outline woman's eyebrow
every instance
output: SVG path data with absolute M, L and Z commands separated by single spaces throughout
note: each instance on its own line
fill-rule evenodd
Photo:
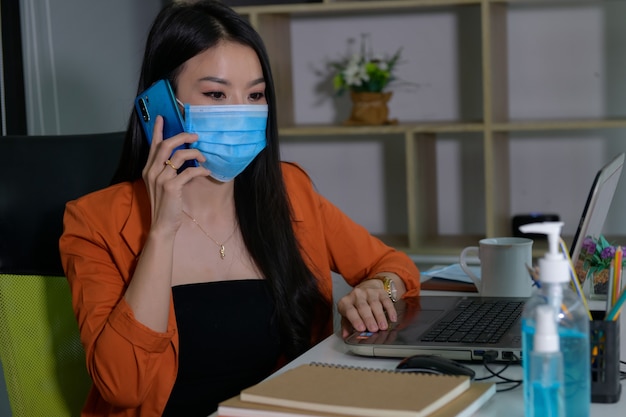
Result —
M 200 82 L 207 81 L 214 82 L 225 85 L 230 85 L 230 82 L 224 79 L 217 77 L 211 76 L 207 76 L 199 79 Z
M 224 85 L 230 86 L 232 84 L 227 80 L 222 78 L 211 76 L 207 76 L 199 79 L 200 82 L 207 81 L 218 83 Z M 252 87 L 256 85 L 264 83 L 265 81 L 264 77 L 261 77 L 251 81 L 248 83 L 248 87 Z
M 248 83 L 248 86 L 251 87 L 265 82 L 265 79 L 262 77 L 259 78 L 254 80 Z

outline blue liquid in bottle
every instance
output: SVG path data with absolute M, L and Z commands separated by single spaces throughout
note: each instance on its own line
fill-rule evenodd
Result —
M 560 340 L 560 350 L 563 356 L 564 374 L 564 385 L 565 407 L 567 417 L 588 417 L 590 413 L 591 390 L 590 379 L 590 348 L 588 336 L 588 330 L 572 328 L 568 328 L 560 326 L 558 331 Z M 525 318 L 522 322 L 522 346 L 523 352 L 531 352 L 533 348 L 533 341 L 535 330 L 535 321 L 530 318 Z M 530 401 L 530 387 L 524 386 L 525 401 Z M 529 380 L 529 368 L 524 365 L 524 375 L 525 381 Z
M 563 389 L 561 383 L 554 383 L 548 386 L 545 386 L 539 382 L 533 382 L 530 388 L 531 390 L 530 395 L 534 410 L 533 417 L 565 417 L 558 412 L 562 409 L 563 405 L 558 404 L 559 400 L 559 391 Z

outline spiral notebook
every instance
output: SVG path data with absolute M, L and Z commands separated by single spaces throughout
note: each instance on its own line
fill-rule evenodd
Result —
M 366 368 L 359 368 L 328 364 L 312 363 L 298 366 L 240 392 L 240 398 L 243 402 L 290 408 L 304 411 L 337 414 L 346 416 L 377 417 L 424 417 L 430 415 L 465 392 L 470 388 L 470 379 L 466 376 L 443 375 L 408 373 Z
M 219 404 L 217 415 L 219 417 L 350 417 L 344 414 L 328 413 L 304 410 L 242 401 L 238 395 Z M 496 391 L 496 385 L 492 383 L 478 382 L 480 383 L 472 383 L 469 388 L 460 395 L 432 413 L 427 417 L 472 417 L 482 406 L 486 404 Z

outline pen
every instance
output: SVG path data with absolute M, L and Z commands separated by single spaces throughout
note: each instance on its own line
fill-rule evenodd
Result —
M 614 293 L 616 274 L 617 272 L 616 265 L 618 258 L 617 248 L 610 262 L 608 280 L 607 287 L 606 306 L 605 310 L 607 314 L 611 309 L 615 301 L 615 297 Z
M 617 301 L 621 290 L 621 280 L 622 270 L 623 250 L 621 246 L 617 246 L 612 260 L 611 261 L 609 279 L 607 293 L 606 308 L 607 316 Z
M 614 304 L 611 309 L 607 314 L 605 320 L 613 321 L 617 319 L 619 316 L 621 309 L 623 305 L 626 300 L 626 291 L 621 291 L 620 295 L 616 302 Z
M 614 258 L 614 279 L 611 288 L 612 306 L 616 303 L 622 287 L 621 281 L 622 275 L 623 249 L 621 245 L 616 248 L 616 252 Z

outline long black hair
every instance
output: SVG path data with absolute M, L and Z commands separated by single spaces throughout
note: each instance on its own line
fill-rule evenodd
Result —
M 159 79 L 168 79 L 175 90 L 181 67 L 187 60 L 225 40 L 247 45 L 255 51 L 260 61 L 266 86 L 265 93 L 269 108 L 267 126 L 267 146 L 243 172 L 234 179 L 234 197 L 237 217 L 246 247 L 271 287 L 276 307 L 276 314 L 281 331 L 281 340 L 286 358 L 293 358 L 310 347 L 312 327 L 315 319 L 330 320 L 331 306 L 321 293 L 314 275 L 306 265 L 292 227 L 292 214 L 281 171 L 274 85 L 266 49 L 260 36 L 245 19 L 228 7 L 216 1 L 202 1 L 189 4 L 175 3 L 166 6 L 156 17 L 147 40 L 137 93 L 141 92 Z M 146 163 L 149 148 L 136 112 L 132 111 L 130 118 L 121 159 L 112 183 L 141 179 L 141 172 Z

